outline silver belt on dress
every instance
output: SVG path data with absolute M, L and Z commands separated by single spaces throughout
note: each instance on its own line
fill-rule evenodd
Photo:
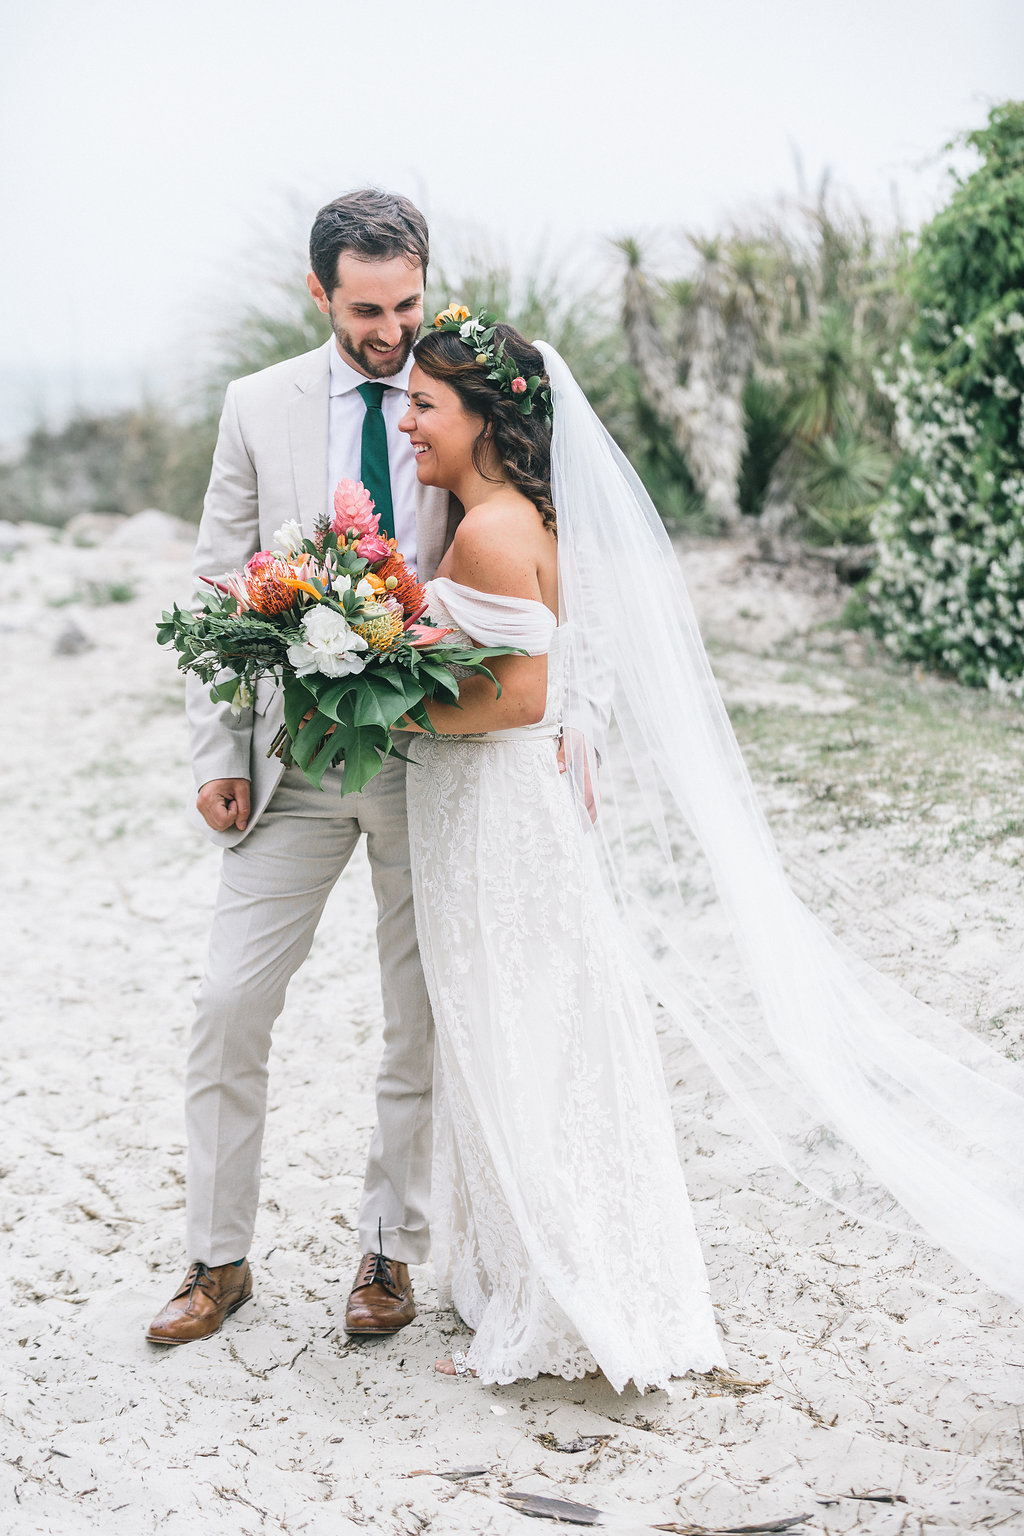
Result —
M 549 726 L 539 729 L 535 727 L 526 726 L 488 733 L 472 733 L 462 734 L 448 733 L 443 737 L 434 738 L 440 740 L 448 739 L 461 742 L 476 742 L 490 744 L 496 744 L 526 740 L 545 741 L 557 741 L 561 734 L 560 729 L 553 729 Z

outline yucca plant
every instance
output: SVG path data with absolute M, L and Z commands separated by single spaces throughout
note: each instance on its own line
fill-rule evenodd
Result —
M 686 278 L 657 284 L 644 270 L 636 241 L 621 242 L 626 261 L 623 313 L 630 354 L 648 407 L 685 462 L 715 524 L 726 529 L 738 527 L 741 514 L 760 515 L 775 529 L 795 518 L 806 534 L 845 542 L 866 538 L 871 512 L 888 478 L 893 428 L 891 405 L 876 381 L 877 367 L 907 331 L 911 311 L 906 294 L 907 240 L 896 232 L 877 231 L 865 214 L 835 205 L 824 184 L 816 202 L 709 241 L 692 241 L 697 271 Z
M 858 397 L 864 382 L 857 341 L 848 315 L 836 305 L 831 305 L 820 313 L 815 324 L 807 329 L 785 336 L 781 346 L 781 363 L 788 382 L 790 401 L 787 415 L 790 434 L 808 443 L 850 428 L 858 411 Z
M 891 476 L 893 460 L 879 446 L 841 427 L 835 434 L 823 435 L 805 447 L 801 469 L 801 488 L 803 495 L 803 509 L 812 522 L 837 543 L 865 543 L 870 537 L 871 520 Z
M 640 248 L 634 240 L 619 243 L 627 262 L 623 301 L 623 322 L 631 360 L 647 403 L 686 464 L 711 521 L 724 527 L 736 527 L 741 515 L 739 484 L 746 441 L 742 400 L 768 310 L 762 256 L 752 242 L 693 241 L 698 267 L 694 278 L 661 294 L 642 269 Z M 664 298 L 676 305 L 676 313 L 666 326 Z

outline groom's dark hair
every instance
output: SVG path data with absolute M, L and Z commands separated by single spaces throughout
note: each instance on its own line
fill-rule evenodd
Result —
M 337 284 L 338 255 L 347 250 L 365 260 L 384 260 L 400 255 L 419 262 L 425 275 L 429 256 L 428 230 L 424 217 L 408 198 L 375 188 L 364 188 L 341 196 L 320 209 L 311 230 L 309 251 L 311 268 L 329 298 Z

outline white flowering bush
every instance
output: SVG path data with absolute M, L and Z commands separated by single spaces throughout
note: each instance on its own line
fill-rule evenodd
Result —
M 890 492 L 874 516 L 873 531 L 879 556 L 866 590 L 871 617 L 886 646 L 897 655 L 952 674 L 963 682 L 1024 696 L 1024 223 L 1024 103 L 1008 103 L 992 111 L 988 127 L 968 139 L 985 157 L 982 167 L 959 184 L 950 205 L 923 231 L 912 283 L 921 308 L 921 323 L 913 342 L 905 345 L 885 387 L 894 406 L 896 438 L 903 457 Z

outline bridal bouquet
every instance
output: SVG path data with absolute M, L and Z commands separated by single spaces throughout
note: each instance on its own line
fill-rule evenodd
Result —
M 273 534 L 274 549 L 256 552 L 243 569 L 219 578 L 204 578 L 213 590 L 198 613 L 175 606 L 158 623 L 158 641 L 179 652 L 178 666 L 212 684 L 211 699 L 228 703 L 236 714 L 252 703 L 255 682 L 272 674 L 283 689 L 285 723 L 267 754 L 280 750 L 319 788 L 327 767 L 344 760 L 342 794 L 361 790 L 380 770 L 386 757 L 396 750 L 391 731 L 406 714 L 425 730 L 434 732 L 423 702 L 438 697 L 458 703 L 458 675 L 485 674 L 499 686 L 485 663 L 493 657 L 514 653 L 511 647 L 471 648 L 443 644 L 451 632 L 425 617 L 426 593 L 392 541 L 381 536 L 373 502 L 363 484 L 343 479 L 335 494 L 333 519 L 325 517 L 310 540 L 293 519 Z

